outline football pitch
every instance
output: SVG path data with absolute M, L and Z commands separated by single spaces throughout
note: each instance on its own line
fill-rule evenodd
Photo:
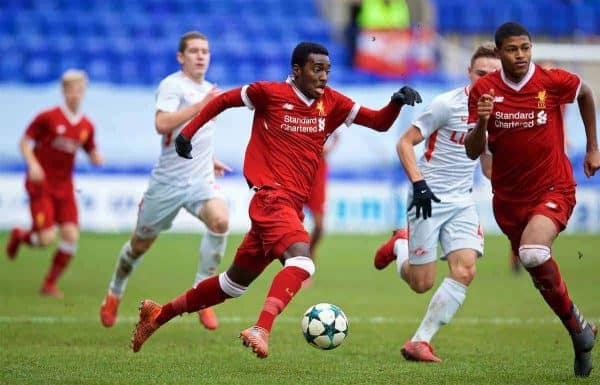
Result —
M 106 234 L 82 233 L 76 258 L 58 285 L 65 294 L 63 299 L 43 298 L 38 292 L 53 251 L 21 248 L 17 261 L 0 260 L 0 384 L 401 384 L 556 384 L 575 383 L 600 384 L 600 349 L 594 350 L 595 368 L 588 379 L 576 379 L 573 374 L 573 354 L 569 336 L 535 289 L 526 273 L 514 275 L 508 268 L 507 241 L 501 237 L 486 236 L 486 255 L 478 262 L 478 273 L 468 291 L 466 301 L 451 324 L 442 328 L 431 342 L 444 363 L 430 364 L 407 362 L 400 355 L 401 345 L 414 334 L 433 292 L 416 295 L 397 277 L 394 265 L 383 271 L 373 269 L 372 256 L 379 245 L 389 235 L 326 235 L 321 247 L 312 286 L 300 292 L 276 322 L 271 337 L 269 358 L 258 360 L 237 338 L 239 332 L 255 322 L 272 278 L 281 265 L 274 262 L 241 298 L 228 301 L 216 308 L 220 321 L 219 329 L 210 332 L 201 327 L 195 314 L 188 314 L 174 320 L 156 332 L 137 354 L 132 353 L 129 343 L 140 300 L 148 297 L 163 304 L 190 287 L 194 277 L 200 236 L 195 234 L 165 234 L 161 236 L 129 281 L 117 324 L 109 330 L 100 325 L 98 312 L 116 261 L 116 255 L 129 234 Z M 589 320 L 600 323 L 599 283 L 600 261 L 600 236 L 562 235 L 556 243 L 553 252 L 560 266 L 572 297 Z M 300 328 L 301 316 L 309 306 L 320 302 L 330 302 L 342 308 L 349 320 L 349 336 L 337 350 L 320 351 L 305 343 Z M 232 235 L 221 269 L 228 266 L 241 239 L 241 235 Z M 438 283 L 447 273 L 447 264 L 439 262 Z M 0 233 L 0 244 L 4 247 L 8 234 Z

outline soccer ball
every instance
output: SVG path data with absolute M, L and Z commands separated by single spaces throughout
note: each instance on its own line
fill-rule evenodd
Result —
M 327 303 L 321 303 L 310 307 L 304 314 L 301 324 L 303 334 L 307 342 L 313 347 L 325 350 L 329 350 L 334 349 L 342 343 L 348 334 L 348 322 L 346 316 L 340 308 L 334 305 Z

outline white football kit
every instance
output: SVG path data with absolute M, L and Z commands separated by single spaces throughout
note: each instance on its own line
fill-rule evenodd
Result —
M 468 87 L 463 87 L 437 96 L 425 110 L 412 124 L 418 127 L 426 141 L 423 155 L 418 161 L 419 168 L 432 192 L 440 199 L 440 203 L 432 201 L 432 217 L 425 220 L 421 217 L 417 219 L 415 206 L 408 211 L 409 245 L 409 261 L 411 265 L 419 265 L 434 262 L 437 258 L 437 243 L 441 244 L 443 260 L 452 251 L 465 248 L 476 250 L 480 256 L 483 252 L 483 234 L 480 227 L 478 214 L 471 194 L 473 182 L 473 172 L 478 161 L 469 159 L 465 153 L 464 140 L 468 130 L 467 124 L 468 114 Z M 412 202 L 413 191 L 409 189 L 407 204 Z
M 191 215 L 197 216 L 202 206 L 206 201 L 216 197 L 223 197 L 215 180 L 213 161 L 213 123 L 209 122 L 198 131 L 192 138 L 192 160 L 185 159 L 178 156 L 175 150 L 174 140 L 184 127 L 185 123 L 169 134 L 161 136 L 161 154 L 157 163 L 152 170 L 150 181 L 140 206 L 136 228 L 136 234 L 142 238 L 150 238 L 155 237 L 162 231 L 170 228 L 174 219 L 183 206 Z M 156 97 L 156 111 L 173 112 L 203 100 L 214 85 L 205 80 L 202 84 L 198 84 L 186 76 L 181 70 L 168 76 L 160 83 Z

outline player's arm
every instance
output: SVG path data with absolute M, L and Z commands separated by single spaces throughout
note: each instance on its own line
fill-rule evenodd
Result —
M 90 162 L 96 166 L 101 166 L 104 164 L 104 160 L 102 155 L 101 154 L 98 150 L 99 149 L 94 149 L 88 153 L 88 155 Z
M 213 157 L 213 163 L 214 171 L 215 175 L 220 177 L 225 175 L 226 172 L 231 172 L 232 168 L 228 165 L 220 161 L 216 158 Z
M 155 126 L 158 133 L 162 135 L 168 134 L 170 133 L 200 112 L 204 106 L 218 95 L 222 93 L 215 85 L 202 100 L 198 102 L 175 111 L 167 111 L 157 110 L 155 116 Z
M 480 156 L 480 162 L 483 175 L 487 178 L 491 180 L 492 168 L 492 155 L 484 151 Z
M 405 132 L 398 141 L 396 146 L 396 150 L 402 166 L 404 169 L 409 179 L 412 183 L 424 179 L 418 167 L 415 154 L 414 147 L 423 141 L 424 139 L 419 128 L 413 125 L 411 125 Z
M 354 123 L 365 126 L 377 131 L 382 132 L 389 130 L 393 123 L 396 119 L 400 111 L 402 106 L 406 104 L 412 106 L 416 103 L 421 103 L 422 99 L 419 93 L 410 87 L 405 86 L 393 94 L 390 101 L 386 106 L 379 110 L 374 110 L 361 106 L 354 120 Z
M 587 177 L 593 176 L 600 167 L 600 153 L 598 149 L 596 123 L 596 114 L 593 94 L 591 89 L 587 84 L 582 83 L 577 99 L 578 104 L 581 117 L 584 124 L 587 139 L 586 146 L 586 154 L 584 162 L 584 172 Z
M 27 166 L 28 179 L 34 182 L 41 182 L 45 178 L 45 174 L 42 168 L 33 151 L 33 146 L 34 140 L 26 134 L 24 134 L 19 142 L 19 147 Z
M 466 153 L 469 158 L 474 160 L 481 155 L 484 151 L 486 143 L 486 133 L 487 125 L 493 109 L 494 90 L 490 89 L 488 93 L 481 95 L 477 100 L 477 121 L 474 128 L 468 132 L 465 138 L 465 147 Z M 468 103 L 472 103 L 471 99 Z
M 205 107 L 191 120 L 189 121 L 175 140 L 176 153 L 180 156 L 191 160 L 191 152 L 192 148 L 190 140 L 197 131 L 209 121 L 228 108 L 239 107 L 246 105 L 242 98 L 242 88 L 237 88 L 220 94 L 207 103 Z

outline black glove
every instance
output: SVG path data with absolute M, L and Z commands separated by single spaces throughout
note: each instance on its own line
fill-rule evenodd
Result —
M 181 157 L 188 159 L 192 159 L 191 150 L 192 152 L 192 147 L 191 142 L 180 133 L 176 138 L 175 141 L 175 147 L 177 154 Z
M 422 210 L 423 218 L 424 220 L 432 216 L 432 206 L 431 202 L 432 200 L 438 203 L 441 202 L 433 193 L 428 186 L 425 180 L 420 180 L 413 183 L 413 199 L 408 209 L 409 211 L 414 205 L 416 208 L 416 218 L 419 218 Z
M 403 86 L 400 90 L 396 92 L 392 95 L 391 100 L 393 102 L 398 106 L 407 105 L 414 106 L 415 103 L 421 103 L 422 99 L 420 95 L 417 91 L 412 88 L 408 86 Z

